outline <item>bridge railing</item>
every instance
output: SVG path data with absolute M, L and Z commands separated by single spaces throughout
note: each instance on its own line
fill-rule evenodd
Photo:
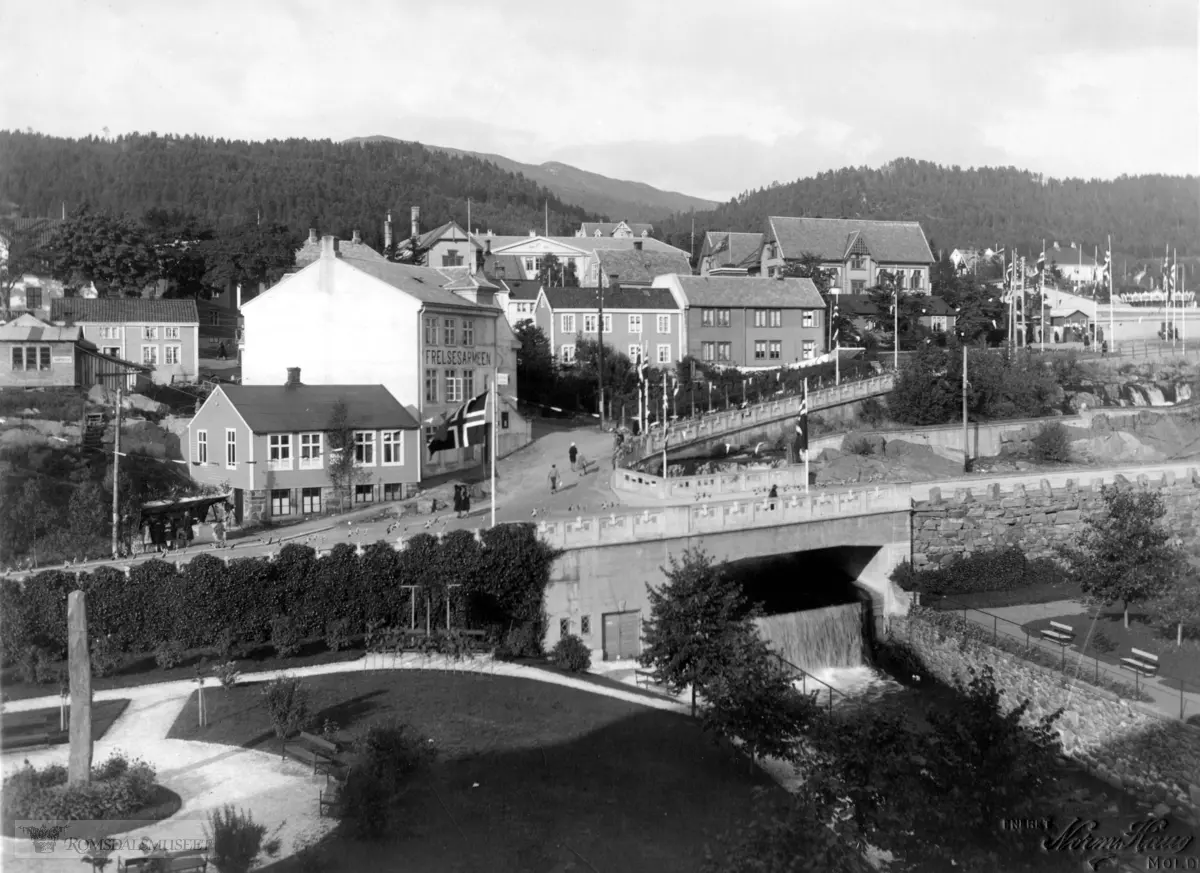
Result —
M 817 704 L 824 704 L 828 711 L 832 711 L 836 694 L 840 698 L 848 699 L 845 693 L 787 660 L 777 653 L 772 651 L 772 656 L 775 661 L 775 666 L 786 676 L 795 681 L 799 681 L 801 685 L 801 693 L 807 696 L 811 696 Z
M 774 498 L 759 498 L 697 503 L 690 505 L 649 508 L 640 511 L 578 517 L 573 520 L 542 521 L 537 527 L 541 537 L 551 546 L 566 549 L 640 541 L 670 539 L 758 527 L 766 527 L 910 510 L 911 484 L 906 482 L 792 494 Z
M 748 406 L 744 409 L 734 409 L 670 425 L 664 434 L 661 430 L 633 438 L 626 453 L 632 463 L 662 451 L 665 443 L 671 448 L 677 448 L 690 443 L 713 438 L 799 413 L 802 396 L 791 395 Z M 810 412 L 889 392 L 894 386 L 894 374 L 886 373 L 833 387 L 809 392 L 809 408 Z
M 664 478 L 630 469 L 618 468 L 611 479 L 614 491 L 664 499 L 690 499 L 701 500 L 752 494 L 765 497 L 772 486 L 776 486 L 786 497 L 792 490 L 804 488 L 804 470 L 802 466 L 747 471 Z

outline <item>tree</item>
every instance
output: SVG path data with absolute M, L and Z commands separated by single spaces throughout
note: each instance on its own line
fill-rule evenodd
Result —
M 574 258 L 570 259 L 565 265 L 555 254 L 551 253 L 540 258 L 538 265 L 538 280 L 547 287 L 579 287 L 579 283 Z
M 1200 575 L 1195 564 L 1191 564 L 1178 582 L 1164 593 L 1146 604 L 1150 616 L 1167 632 L 1173 628 L 1175 632 L 1177 646 L 1182 646 L 1184 636 L 1200 639 Z
M 545 332 L 530 319 L 519 321 L 514 332 L 521 344 L 517 354 L 517 368 L 518 396 L 533 402 L 543 402 L 553 385 L 555 372 L 553 352 Z
M 351 498 L 351 490 L 356 478 L 357 469 L 355 461 L 355 432 L 349 418 L 348 407 L 344 401 L 340 400 L 334 404 L 326 429 L 330 448 L 328 467 L 329 478 L 343 509 Z
M 782 269 L 784 277 L 793 278 L 807 278 L 811 280 L 824 300 L 829 296 L 833 276 L 833 272 L 822 267 L 822 260 L 815 254 L 805 251 L 798 259 L 786 261 Z
M 741 645 L 752 630 L 756 611 L 747 604 L 739 584 L 701 550 L 687 549 L 680 560 L 671 555 L 669 568 L 662 568 L 669 582 L 657 589 L 646 583 L 651 617 L 643 624 L 643 650 L 638 662 L 652 671 L 655 681 L 677 695 L 690 686 L 694 716 L 697 691 L 704 690 L 743 649 Z
M 961 387 L 953 381 L 949 367 L 949 357 L 944 349 L 931 346 L 921 346 L 913 357 L 906 360 L 902 363 L 894 389 L 888 400 L 889 411 L 896 420 L 907 424 L 918 425 L 941 424 L 949 420 L 961 398 Z
M 49 222 L 36 223 L 22 226 L 12 219 L 0 220 L 0 233 L 6 253 L 5 261 L 0 265 L 0 292 L 3 296 L 3 308 L 5 321 L 11 317 L 11 298 L 16 285 L 22 282 L 26 275 L 48 275 L 51 270 L 50 260 L 41 241 Z
M 274 284 L 288 271 L 295 267 L 295 254 L 299 244 L 298 238 L 285 226 L 277 224 L 259 224 L 250 222 L 219 233 L 215 239 L 198 243 L 197 250 L 204 260 L 206 268 L 202 280 L 203 284 L 218 294 L 237 284 L 257 292 L 259 285 L 270 286 Z
M 1104 514 L 1089 518 L 1075 545 L 1062 550 L 1070 571 L 1079 583 L 1084 593 L 1092 602 L 1106 606 L 1119 602 L 1123 604 L 1124 624 L 1128 629 L 1129 605 L 1146 601 L 1167 592 L 1173 582 L 1184 570 L 1186 557 L 1182 550 L 1171 543 L 1171 535 L 1161 522 L 1167 511 L 1162 494 L 1156 491 L 1124 489 L 1109 484 L 1101 490 L 1105 508 Z
M 214 231 L 198 218 L 184 211 L 153 208 L 145 213 L 143 220 L 148 232 L 148 238 L 157 255 L 160 277 L 169 283 L 169 293 L 173 296 L 207 298 L 212 290 L 203 282 L 207 267 L 203 244 L 214 239 Z
M 58 227 L 45 248 L 53 264 L 53 275 L 69 289 L 76 290 L 92 282 L 102 295 L 119 294 L 139 296 L 158 274 L 157 258 L 143 227 L 129 216 L 103 212 L 94 212 L 85 206 Z

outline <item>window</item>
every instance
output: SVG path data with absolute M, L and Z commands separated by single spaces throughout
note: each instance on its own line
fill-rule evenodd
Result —
M 383 487 L 383 499 L 386 501 L 394 501 L 403 499 L 403 483 L 386 483 Z
M 763 328 L 767 326 L 767 319 L 768 311 L 756 309 L 754 312 L 754 326 L 757 328 Z
M 198 430 L 196 436 L 196 452 L 195 459 L 198 464 L 207 464 L 208 460 L 208 453 L 207 430 Z
M 446 318 L 443 322 L 443 344 L 447 346 L 451 346 L 455 344 L 456 325 L 454 318 Z
M 612 333 L 613 327 L 612 315 L 606 312 L 603 316 L 603 333 Z
M 920 290 L 923 286 L 923 273 L 919 270 L 913 270 L 911 277 L 911 288 L 914 290 Z
M 168 340 L 180 340 L 180 328 L 177 326 L 168 326 L 164 328 L 164 338 Z
M 659 344 L 657 347 L 657 363 L 662 364 L 670 363 L 671 359 L 671 348 L 670 344 Z
M 51 351 L 50 346 L 34 346 L 14 346 L 12 350 L 12 369 L 28 371 L 51 370 Z
M 635 363 L 638 361 L 641 354 L 641 346 L 637 344 L 630 344 L 628 347 L 628 355 L 631 361 Z
M 855 256 L 850 259 L 850 270 L 865 270 L 865 265 L 864 259 L 860 256 Z
M 168 365 L 179 365 L 181 362 L 181 346 L 177 345 L 166 345 L 164 348 L 164 363 Z
M 355 488 L 354 503 L 374 503 L 374 486 L 370 484 L 357 484 Z
M 155 326 L 144 326 L 143 331 L 143 339 L 150 340 L 154 340 L 158 339 L 158 328 Z
M 769 358 L 773 360 L 777 360 L 781 359 L 781 341 L 777 340 L 771 340 L 769 343 Z
M 319 514 L 322 510 L 321 487 L 306 487 L 301 489 L 302 511 L 305 514 Z
M 667 334 L 671 332 L 671 315 L 657 315 L 657 333 L 662 334 Z
M 442 255 L 442 266 L 447 267 L 457 267 L 463 265 L 463 258 L 456 249 L 449 249 Z
M 400 465 L 404 464 L 403 451 L 403 432 L 399 430 L 383 431 L 381 435 L 382 465 Z
M 946 322 L 947 320 L 945 316 L 933 316 L 931 319 L 931 327 L 934 332 L 940 333 L 946 331 Z
M 355 464 L 361 466 L 373 466 L 375 462 L 375 431 L 355 431 Z
M 715 342 L 701 342 L 702 361 L 711 361 L 715 360 Z
M 323 445 L 322 434 L 318 433 L 303 433 L 299 435 L 299 469 L 322 469 L 322 449 Z
M 475 397 L 475 372 L 473 369 L 463 370 L 462 384 L 463 386 L 463 400 Z
M 898 270 L 894 274 L 898 290 L 906 290 L 907 280 L 907 274 L 902 270 Z
M 39 287 L 26 286 L 25 291 L 26 305 L 26 309 L 40 309 L 43 305 L 43 298 L 42 289 Z
M 865 290 L 865 280 L 852 280 L 851 284 L 852 294 L 862 294 Z
M 474 320 L 464 319 L 462 326 L 462 344 L 465 346 L 473 346 L 475 342 L 474 331 Z
M 628 317 L 628 329 L 630 333 L 640 334 L 642 331 L 642 315 L 638 314 L 630 314 Z
M 270 434 L 268 438 L 268 470 L 288 470 L 292 469 L 291 434 Z
M 570 620 L 567 618 L 562 618 L 559 623 L 560 637 L 565 637 L 569 635 L 570 631 Z
M 814 312 L 810 310 L 802 311 L 802 327 L 807 328 L 811 328 L 815 326 L 814 319 Z
M 285 516 L 291 514 L 291 505 L 290 500 L 291 492 L 287 489 L 273 489 L 271 492 L 271 516 Z
M 701 309 L 701 326 L 706 327 L 712 327 L 715 323 L 714 317 L 715 311 L 710 308 Z
M 815 357 L 815 341 L 809 340 L 804 340 L 802 346 L 802 355 L 804 359 L 811 359 Z
M 157 365 L 159 361 L 158 354 L 159 350 L 157 346 L 142 346 L 142 361 L 144 365 Z
M 755 341 L 754 348 L 754 358 L 757 360 L 761 360 L 766 359 L 767 347 L 767 341 Z
M 436 346 L 438 343 L 438 338 L 437 319 L 432 317 L 428 317 L 424 319 L 424 338 L 426 346 Z
M 775 309 L 769 311 L 769 317 L 770 327 L 775 328 L 780 328 L 782 325 L 782 310 Z
M 121 351 L 120 347 L 106 347 L 101 347 L 101 353 L 113 357 L 121 357 Z
M 585 636 L 589 635 L 591 630 L 590 623 L 590 615 L 583 615 L 580 620 L 580 631 L 581 635 Z
M 537 273 L 538 269 L 536 259 L 526 257 L 524 261 L 525 270 L 527 275 L 532 275 Z
M 561 331 L 566 334 L 574 334 L 576 329 L 575 326 L 575 314 L 564 314 L 560 316 Z
M 209 317 L 209 321 L 210 325 L 214 326 L 218 326 L 220 323 L 220 314 L 215 310 L 210 312 Z
M 462 384 L 459 378 L 456 370 L 446 370 L 444 377 L 444 398 L 446 403 L 457 403 L 462 401 Z
M 717 345 L 717 357 L 718 361 L 728 362 L 732 360 L 732 344 L 729 342 L 719 342 Z
M 438 382 L 438 374 L 436 369 L 426 369 L 425 374 L 425 403 L 438 403 L 438 398 L 437 384 Z
M 583 315 L 583 333 L 588 334 L 593 334 L 597 333 L 598 315 Z
M 99 330 L 99 335 L 101 339 L 121 339 L 121 328 L 117 326 L 102 326 Z
M 562 364 L 572 364 L 575 360 L 575 344 L 565 344 L 561 346 L 560 353 L 560 359 Z
M 237 454 L 236 431 L 230 428 L 226 430 L 226 467 L 234 470 L 237 466 Z

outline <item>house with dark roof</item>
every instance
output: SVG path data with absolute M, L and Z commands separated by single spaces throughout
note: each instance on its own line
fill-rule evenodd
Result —
M 644 223 L 628 222 L 623 220 L 616 222 L 588 222 L 582 223 L 580 230 L 576 231 L 576 237 L 601 237 L 632 238 L 637 237 L 646 238 L 652 236 L 654 228 L 652 224 Z
M 319 259 L 321 250 L 321 239 L 317 230 L 310 228 L 309 235 L 304 244 L 296 251 L 295 260 L 297 268 L 301 268 Z M 363 242 L 359 231 L 354 229 L 351 240 L 340 241 L 341 250 L 346 254 L 362 259 L 385 260 L 384 256 Z
M 634 361 L 640 354 L 656 366 L 668 366 L 682 360 L 684 352 L 681 333 L 682 311 L 670 290 L 648 287 L 626 287 L 619 283 L 616 287 L 596 288 L 542 288 L 538 296 L 534 321 L 548 337 L 556 359 L 560 364 L 569 365 L 574 362 L 577 342 L 582 338 L 596 340 L 602 337 L 605 347 L 621 352 Z
M 520 344 L 496 302 L 497 286 L 469 267 L 434 269 L 391 262 L 342 251 L 337 238 L 325 236 L 320 259 L 293 273 L 242 306 L 243 328 L 242 386 L 278 385 L 280 368 L 300 367 L 311 385 L 383 385 L 432 436 L 446 417 L 489 387 L 495 373 L 508 375 L 496 451 L 502 456 L 529 442 L 529 425 L 516 411 L 516 357 Z M 422 457 L 424 473 L 432 475 L 479 464 L 485 457 L 484 446 L 469 446 Z
M 419 233 L 419 212 L 414 212 L 410 236 L 396 243 L 397 256 L 405 255 L 412 248 L 412 239 L 416 237 L 421 264 L 433 268 L 471 266 L 473 259 L 476 267 L 480 264 L 484 255 L 484 245 L 479 239 L 452 220 L 424 233 Z M 391 238 L 390 215 L 385 230 L 385 239 Z
M 747 276 L 758 275 L 761 267 L 762 233 L 709 232 L 705 233 L 698 259 L 700 275 L 729 276 Z
M 415 492 L 420 481 L 422 444 L 420 424 L 383 385 L 304 385 L 299 368 L 287 368 L 274 385 L 217 385 L 188 425 L 186 454 L 192 477 L 199 483 L 233 491 L 234 515 L 238 523 L 276 522 L 318 515 L 341 508 L 404 499 Z M 347 494 L 340 493 L 330 478 L 330 424 L 337 404 L 345 405 L 346 423 L 353 432 L 354 469 Z
M 683 312 L 681 342 L 685 354 L 709 364 L 745 369 L 773 368 L 819 357 L 827 351 L 827 320 L 825 302 L 810 279 L 719 276 L 691 276 L 669 275 L 657 278 L 654 287 L 670 292 Z
M 123 375 L 137 377 L 145 375 L 149 370 L 124 360 L 104 354 L 83 336 L 83 328 L 78 325 L 50 324 L 26 312 L 7 323 L 0 324 L 0 388 L 25 388 L 70 387 L 88 389 L 97 384 L 116 385 L 114 381 Z
M 136 363 L 151 369 L 151 377 L 156 383 L 195 382 L 199 373 L 199 313 L 194 299 L 135 298 L 129 297 L 82 298 L 54 298 L 51 309 L 51 321 L 80 326 L 86 339 L 98 347 L 103 355 Z
M 622 287 L 650 287 L 656 277 L 670 273 L 691 274 L 690 261 L 685 252 L 675 249 L 661 251 L 644 249 L 644 240 L 635 239 L 630 249 L 605 250 L 597 251 L 596 255 L 599 265 L 599 286 L 610 288 L 614 275 Z
M 768 277 L 781 275 L 785 264 L 798 262 L 806 255 L 815 255 L 832 275 L 831 288 L 841 293 L 862 293 L 878 284 L 880 270 L 896 274 L 900 290 L 930 294 L 930 270 L 935 260 L 923 230 L 918 222 L 771 216 L 767 219 L 761 258 L 761 275 Z

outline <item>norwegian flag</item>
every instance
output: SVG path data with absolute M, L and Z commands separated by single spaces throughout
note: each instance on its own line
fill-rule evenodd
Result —
M 642 348 L 638 346 L 636 368 L 639 384 L 643 385 L 648 381 L 649 375 L 649 364 L 648 357 Z
M 1165 252 L 1163 266 L 1163 287 L 1167 294 L 1168 300 L 1171 300 L 1173 296 L 1175 281 L 1174 271 L 1171 266 L 1169 258 L 1169 247 Z
M 807 385 L 804 394 L 802 397 L 799 413 L 795 425 L 796 434 L 795 443 L 795 447 L 797 451 L 807 452 L 808 448 L 808 408 Z
M 839 323 L 838 294 L 832 295 L 832 308 L 831 312 L 832 328 L 831 344 L 837 347 L 839 344 Z
M 438 433 L 427 445 L 431 456 L 441 450 L 462 448 L 473 445 L 483 445 L 486 441 L 486 431 L 490 409 L 489 400 L 489 392 L 484 392 L 466 403 L 445 421 Z
M 1111 283 L 1111 251 L 1107 250 L 1101 270 L 1101 283 L 1103 287 L 1110 287 Z
M 1045 281 L 1046 257 L 1045 246 L 1037 259 L 1036 271 L 1040 276 L 1040 283 L 1044 285 Z

